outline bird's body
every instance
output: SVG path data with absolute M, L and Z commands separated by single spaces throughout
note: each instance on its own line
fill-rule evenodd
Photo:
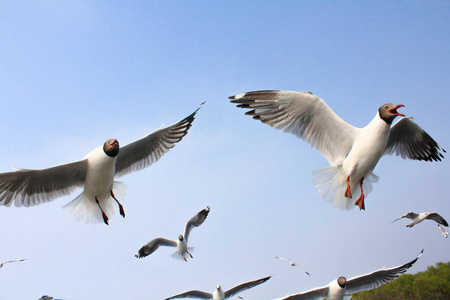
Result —
M 328 300 L 342 300 L 346 294 L 352 294 L 357 292 L 376 288 L 383 284 L 393 280 L 408 269 L 422 256 L 423 249 L 418 256 L 413 260 L 403 265 L 388 269 L 383 269 L 367 274 L 355 277 L 348 280 L 342 276 L 325 286 L 306 291 L 301 293 L 288 296 L 278 299 L 281 300 L 309 300 L 326 298 Z
M 393 221 L 392 223 L 397 221 L 398 220 L 404 218 L 408 218 L 412 220 L 413 221 L 405 226 L 410 228 L 426 219 L 432 220 L 438 223 L 448 227 L 448 223 L 447 222 L 443 217 L 436 213 L 432 213 L 426 212 L 417 214 L 413 212 L 409 212 Z
M 264 278 L 256 280 L 243 283 L 236 286 L 226 291 L 224 291 L 220 285 L 217 285 L 213 293 L 203 292 L 205 291 L 193 290 L 189 291 L 167 298 L 164 300 L 168 300 L 182 298 L 190 298 L 205 299 L 220 300 L 224 300 L 229 298 L 241 292 L 254 287 L 261 284 L 265 282 L 271 278 L 270 276 Z
M 118 205 L 121 216 L 125 217 L 125 213 L 120 201 L 125 196 L 126 184 L 114 180 L 115 178 L 147 167 L 154 163 L 186 135 L 200 106 L 195 112 L 179 122 L 165 128 L 159 129 L 146 136 L 119 149 L 119 142 L 115 139 L 111 139 L 105 142 L 103 147 L 99 147 L 90 152 L 84 159 L 70 163 L 40 170 L 18 169 L 16 172 L 0 173 L 0 205 L 7 206 L 15 205 L 28 207 L 51 201 L 58 197 L 68 195 L 81 186 L 84 192 L 63 207 L 68 210 L 68 214 L 79 220 L 87 223 L 100 222 L 108 223 L 109 216 L 113 215 Z
M 355 127 L 345 122 L 320 98 L 310 92 L 278 91 L 257 91 L 237 95 L 229 97 L 232 103 L 237 103 L 240 108 L 249 109 L 246 114 L 272 127 L 296 135 L 322 154 L 328 161 L 331 166 L 313 171 L 313 181 L 319 194 L 333 205 L 342 209 L 350 209 L 356 205 L 361 209 L 365 209 L 364 198 L 372 189 L 372 184 L 378 180 L 378 176 L 372 173 L 379 160 L 383 155 L 396 153 L 404 158 L 429 161 L 440 161 L 443 156 L 440 151 L 446 152 L 437 143 L 410 118 L 403 118 L 391 127 L 393 120 L 398 116 L 405 116 L 396 110 L 404 106 L 389 103 L 381 106 L 372 121 L 362 128 Z
M 187 262 L 187 258 L 188 254 L 191 258 L 193 258 L 192 254 L 193 248 L 188 246 L 188 240 L 191 232 L 193 228 L 201 225 L 206 219 L 210 211 L 210 207 L 208 205 L 207 208 L 202 210 L 191 218 L 186 224 L 185 228 L 184 235 L 179 235 L 177 240 L 173 240 L 159 237 L 152 240 L 143 246 L 135 256 L 135 257 L 140 258 L 146 257 L 154 252 L 161 246 L 177 247 L 177 250 L 171 256 L 176 259 L 181 259 Z

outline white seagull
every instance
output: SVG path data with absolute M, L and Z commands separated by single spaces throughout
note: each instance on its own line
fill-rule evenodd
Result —
M 18 260 L 8 261 L 1 263 L 0 264 L 0 268 L 1 268 L 5 265 L 3 264 L 17 262 L 21 262 L 26 260 L 26 258 L 24 259 Z
M 436 213 L 432 213 L 426 212 L 417 214 L 413 212 L 410 212 L 398 218 L 391 223 L 393 223 L 403 218 L 408 218 L 412 220 L 412 222 L 405 226 L 408 227 L 412 227 L 426 219 L 432 220 L 447 227 L 448 227 L 448 223 L 447 222 L 443 217 Z
M 171 255 L 176 259 L 184 259 L 187 263 L 187 253 L 192 259 L 193 257 L 190 251 L 192 252 L 193 248 L 187 246 L 190 233 L 194 227 L 198 227 L 204 222 L 208 215 L 210 211 L 210 207 L 208 205 L 207 208 L 202 210 L 194 216 L 186 223 L 184 235 L 179 235 L 177 241 L 160 237 L 154 239 L 149 242 L 143 246 L 135 256 L 136 258 L 142 258 L 147 256 L 151 254 L 159 248 L 159 246 L 163 246 L 176 247 L 177 251 Z
M 313 289 L 305 292 L 280 298 L 279 300 L 303 300 L 307 299 L 309 300 L 326 298 L 328 300 L 342 300 L 346 294 L 350 294 L 362 291 L 376 288 L 385 283 L 392 281 L 409 268 L 419 259 L 423 252 L 423 249 L 418 256 L 413 260 L 403 265 L 388 269 L 381 269 L 371 273 L 352 278 L 348 280 L 342 276 L 323 287 Z
M 365 209 L 364 198 L 372 189 L 372 182 L 378 181 L 378 176 L 372 173 L 379 160 L 383 155 L 396 153 L 404 158 L 429 161 L 440 161 L 443 156 L 440 151 L 446 152 L 411 118 L 403 118 L 391 127 L 393 120 L 398 116 L 405 116 L 396 110 L 404 105 L 385 104 L 380 107 L 373 120 L 365 128 L 357 128 L 345 122 L 320 98 L 309 92 L 281 91 L 256 91 L 228 97 L 241 108 L 249 109 L 246 114 L 270 126 L 295 135 L 303 140 L 319 152 L 328 160 L 330 167 L 313 171 L 315 188 L 319 194 L 333 205 L 342 209 L 351 209 L 353 204 L 358 205 L 360 209 Z M 357 199 L 354 203 L 351 198 Z
M 202 291 L 196 290 L 192 290 L 164 299 L 167 300 L 179 298 L 190 298 L 205 299 L 222 300 L 230 298 L 238 293 L 254 287 L 261 284 L 265 282 L 271 278 L 269 275 L 268 277 L 240 284 L 224 292 L 220 285 L 217 285 L 214 293 L 210 293 Z
M 289 262 L 290 265 L 292 266 L 296 266 L 300 268 L 308 275 L 310 275 L 310 273 L 306 271 L 303 267 L 292 261 L 285 258 L 280 257 L 276 256 L 277 259 L 283 260 Z
M 74 162 L 40 170 L 18 169 L 16 172 L 0 173 L 0 205 L 9 207 L 13 204 L 18 207 L 23 206 L 28 207 L 51 201 L 58 197 L 70 194 L 78 187 L 84 187 L 83 192 L 72 201 L 64 206 L 75 219 L 87 223 L 94 223 L 103 222 L 108 225 L 108 218 L 114 214 L 117 203 L 121 215 L 125 218 L 125 212 L 119 200 L 124 196 L 127 184 L 113 180 L 117 177 L 148 167 L 157 161 L 186 135 L 193 122 L 197 112 L 203 104 L 196 111 L 184 119 L 168 127 L 157 130 L 145 137 L 119 148 L 119 142 L 115 139 L 111 139 L 105 142 L 103 146 L 95 149 L 88 154 L 84 159 Z
M 448 238 L 448 231 L 447 231 L 439 224 L 438 223 L 438 227 L 441 232 L 443 232 L 440 234 L 446 238 Z

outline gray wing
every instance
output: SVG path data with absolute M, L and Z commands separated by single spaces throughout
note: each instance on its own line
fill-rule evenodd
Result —
M 204 103 L 204 101 L 196 111 L 184 119 L 168 127 L 157 130 L 143 138 L 121 147 L 116 161 L 115 170 L 115 175 L 119 177 L 135 171 L 143 169 L 151 165 L 156 162 L 178 142 L 187 134 L 195 118 L 195 115 Z
M 143 246 L 135 256 L 135 257 L 140 258 L 146 257 L 154 252 L 161 246 L 177 247 L 177 245 L 176 241 L 160 237 L 152 240 Z
M 27 207 L 54 200 L 56 198 L 67 195 L 73 192 L 76 188 L 84 185 L 87 169 L 87 160 L 86 159 L 75 162 L 61 165 L 53 167 L 39 170 L 19 169 L 13 172 L 0 173 L 0 205 L 9 206 L 13 204 L 18 207 L 22 206 Z
M 417 215 L 419 214 L 417 214 L 413 212 L 408 212 L 408 213 L 396 219 L 391 223 L 393 223 L 400 219 L 404 218 L 408 218 L 412 220 L 413 219 L 419 216 Z
M 420 258 L 423 253 L 423 249 L 418 256 L 413 260 L 403 265 L 396 267 L 388 269 L 383 269 L 364 275 L 352 278 L 347 281 L 347 285 L 346 294 L 350 294 L 355 293 L 361 291 L 373 289 L 378 287 L 397 278 L 401 274 L 405 272 Z
M 209 299 L 213 299 L 213 294 L 197 290 L 192 290 L 164 299 L 167 300 L 179 298 L 190 298 Z
M 3 262 L 3 264 L 17 262 L 21 262 L 26 260 L 26 257 L 25 259 L 17 260 L 15 260 Z
M 271 278 L 271 276 L 268 276 L 268 277 L 244 283 L 243 283 L 232 288 L 226 291 L 225 292 L 225 299 L 231 297 L 236 294 L 238 293 L 254 287 L 261 284 L 265 282 Z
M 425 218 L 433 220 L 438 223 L 448 227 L 448 223 L 447 222 L 443 217 L 436 213 L 431 213 Z
M 385 150 L 384 154 L 394 154 L 403 158 L 407 158 L 415 160 L 434 161 L 441 161 L 441 158 L 444 158 L 442 152 L 446 152 L 443 148 L 438 145 L 436 141 L 423 130 L 418 124 L 413 121 L 413 118 L 403 118 L 391 127 L 389 138 Z
M 292 133 L 306 142 L 312 147 L 318 151 L 329 161 L 330 165 L 336 165 L 342 163 L 352 146 L 355 134 L 358 129 L 342 120 L 322 99 L 311 93 L 307 92 L 281 91 L 257 91 L 237 95 L 229 97 L 232 103 L 237 103 L 239 108 L 250 109 L 245 114 L 270 126 L 288 133 Z
M 317 288 L 301 293 L 287 296 L 283 298 L 279 299 L 280 300 L 310 300 L 326 298 L 330 287 L 326 286 L 324 287 Z
M 184 237 L 187 243 L 190 233 L 194 227 L 196 227 L 200 226 L 204 222 L 208 215 L 210 211 L 210 207 L 208 205 L 206 209 L 204 209 L 191 218 L 187 223 L 185 227 L 185 230 Z

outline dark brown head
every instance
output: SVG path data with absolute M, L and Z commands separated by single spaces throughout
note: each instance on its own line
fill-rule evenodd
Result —
M 347 283 L 347 281 L 345 277 L 342 276 L 338 278 L 337 281 L 338 285 L 342 288 L 345 288 Z
M 183 235 L 179 235 L 178 239 L 180 240 L 178 241 L 183 241 L 184 239 Z
M 390 103 L 382 105 L 379 109 L 379 114 L 380 118 L 386 122 L 387 124 L 391 125 L 394 119 L 398 116 L 405 116 L 402 114 L 397 112 L 397 109 L 405 106 L 401 104 L 397 105 Z
M 111 157 L 115 157 L 118 155 L 119 151 L 119 142 L 115 139 L 110 139 L 104 143 L 103 149 L 105 153 L 106 154 Z

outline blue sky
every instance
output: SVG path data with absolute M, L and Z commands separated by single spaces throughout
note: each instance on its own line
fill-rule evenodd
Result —
M 425 222 L 411 229 L 405 227 L 407 221 L 390 222 L 408 211 L 435 211 L 450 220 L 448 173 L 450 167 L 448 157 L 439 163 L 416 162 L 394 157 L 383 157 L 374 172 L 381 177 L 366 201 L 366 211 L 340 211 L 321 199 L 314 189 L 311 171 L 328 165 L 324 158 L 296 137 L 273 129 L 251 119 L 228 101 L 227 96 L 260 89 L 309 90 L 325 100 L 344 120 L 358 127 L 365 126 L 374 116 L 379 106 L 388 102 L 405 104 L 402 113 L 413 117 L 444 148 L 449 149 L 450 47 L 450 3 L 446 1 L 345 1 L 160 1 L 107 2 L 99 1 L 5 1 L 0 3 L 0 101 L 2 105 L 0 133 L 4 142 L 0 144 L 0 172 L 9 172 L 14 167 L 39 169 L 80 159 L 110 138 L 117 138 L 122 146 L 164 125 L 175 123 L 191 113 L 205 100 L 188 135 L 158 162 L 149 168 L 118 179 L 129 184 L 124 204 L 127 218 L 123 219 L 117 214 L 110 220 L 110 226 L 78 223 L 69 218 L 61 208 L 81 192 L 32 208 L 0 207 L 1 240 L 0 261 L 28 258 L 26 262 L 7 265 L 0 270 L 0 299 L 36 299 L 45 294 L 64 299 L 162 299 L 194 288 L 211 292 L 217 283 L 227 289 L 242 282 L 273 275 L 271 281 L 241 294 L 245 299 L 272 299 L 324 285 L 341 275 L 352 277 L 385 267 L 397 266 L 415 258 L 423 247 L 425 253 L 409 272 L 416 273 L 440 261 L 449 262 L 449 240 L 442 237 L 435 223 Z M 162 248 L 147 258 L 139 260 L 133 256 L 141 246 L 156 237 L 177 238 L 188 219 L 209 204 L 212 211 L 203 225 L 192 232 L 189 245 L 195 247 L 194 258 L 187 263 L 171 259 L 173 249 Z M 278 260 L 274 256 L 287 257 L 302 265 L 311 273 L 310 277 Z

